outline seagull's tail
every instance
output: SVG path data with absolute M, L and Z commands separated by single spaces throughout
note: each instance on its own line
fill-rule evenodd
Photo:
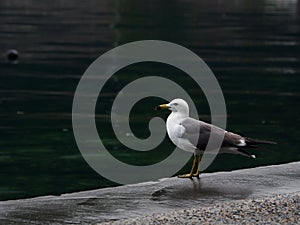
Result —
M 245 140 L 248 146 L 249 145 L 264 144 L 278 144 L 275 142 L 266 140 L 262 140 L 256 139 L 245 137 Z
M 277 144 L 276 142 L 265 140 L 261 140 L 249 138 L 245 137 L 246 146 L 239 146 L 237 152 L 238 150 L 239 154 L 252 158 L 257 158 L 255 157 L 257 156 L 253 155 L 244 149 L 245 148 L 256 148 L 258 147 L 257 144 Z

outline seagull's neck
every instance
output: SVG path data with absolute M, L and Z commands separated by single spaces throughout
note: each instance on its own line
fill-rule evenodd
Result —
M 173 112 L 169 115 L 168 119 L 174 120 L 174 119 L 178 120 L 179 119 L 183 119 L 188 117 L 189 115 L 184 113 L 174 112 Z

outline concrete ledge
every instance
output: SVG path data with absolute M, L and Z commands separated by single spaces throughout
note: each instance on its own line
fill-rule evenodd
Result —
M 176 210 L 169 212 L 160 214 L 156 214 L 139 217 L 101 223 L 103 225 L 133 225 L 131 224 L 140 225 L 138 224 L 146 225 L 169 224 L 177 225 L 188 224 L 208 224 L 206 225 L 216 224 L 220 225 L 227 224 L 277 224 L 298 224 L 300 220 L 300 192 L 295 192 L 297 193 L 275 195 L 258 198 L 222 202 L 209 207 L 195 207 L 187 209 Z
M 255 198 L 269 197 L 279 194 L 287 194 L 300 191 L 300 162 L 233 171 L 231 172 L 220 172 L 208 174 L 202 174 L 199 180 L 195 179 L 192 181 L 188 179 L 168 178 L 162 179 L 158 181 L 118 187 L 95 190 L 57 196 L 48 196 L 22 200 L 4 201 L 0 203 L 0 224 L 18 224 L 25 223 L 32 224 L 63 223 L 78 224 L 102 222 L 155 214 L 160 213 L 167 213 L 176 210 L 182 210 L 195 207 L 209 207 L 229 201 L 242 200 L 247 200 Z

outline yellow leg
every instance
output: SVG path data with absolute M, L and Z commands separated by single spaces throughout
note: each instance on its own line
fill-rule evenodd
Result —
M 195 173 L 191 176 L 199 178 L 200 172 L 200 164 L 202 157 L 202 155 L 198 155 L 198 156 L 195 156 L 195 159 L 197 157 L 197 168 L 196 173 Z
M 194 174 L 192 173 L 194 173 L 194 169 L 198 161 L 198 157 L 196 156 L 195 155 L 194 159 L 191 171 L 189 174 L 179 175 L 178 174 L 178 178 L 192 178 Z

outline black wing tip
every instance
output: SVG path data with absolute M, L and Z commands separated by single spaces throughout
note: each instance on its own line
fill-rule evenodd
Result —
M 250 158 L 255 159 L 256 157 L 256 156 L 243 149 L 238 149 L 237 151 L 242 155 Z
M 246 137 L 245 139 L 247 143 L 251 145 L 252 144 L 270 144 L 274 145 L 278 143 L 277 142 L 266 140 L 255 139 Z

